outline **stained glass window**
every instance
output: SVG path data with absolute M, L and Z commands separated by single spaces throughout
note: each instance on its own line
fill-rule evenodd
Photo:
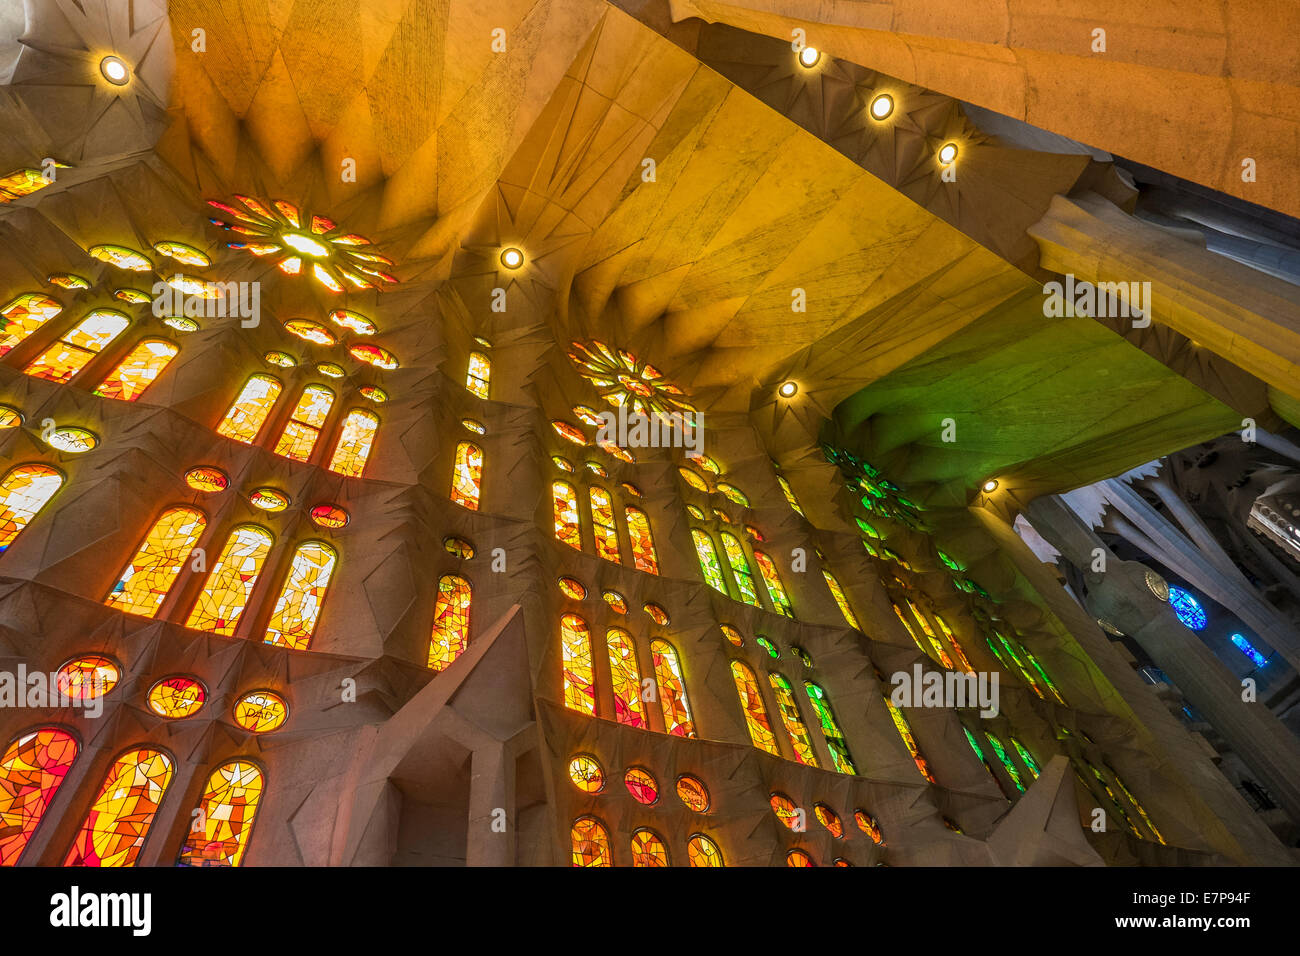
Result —
M 253 490 L 248 497 L 249 503 L 255 507 L 270 513 L 276 513 L 284 511 L 291 504 L 288 496 L 275 489 L 267 487 L 262 487 Z
M 385 370 L 392 370 L 398 368 L 399 364 L 393 353 L 381 347 L 368 343 L 353 344 L 349 349 L 349 354 L 358 360 Z
M 1015 738 L 1011 736 L 1010 741 L 1033 779 L 1037 779 L 1040 774 L 1040 770 L 1035 760 L 1028 750 L 1024 747 L 1022 743 Z
M 24 369 L 25 374 L 61 383 L 67 382 L 119 334 L 126 329 L 130 319 L 124 314 L 113 309 L 98 309 L 91 312 L 86 318 L 47 349 Z
M 4 355 L 62 311 L 60 304 L 53 299 L 38 293 L 24 293 L 12 300 L 0 310 L 0 319 L 3 319 L 3 329 L 0 335 L 0 356 Z
M 288 716 L 288 706 L 285 700 L 277 694 L 270 691 L 262 690 L 247 693 L 238 700 L 232 712 L 233 719 L 241 728 L 254 733 L 269 733 L 284 724 Z
M 249 445 L 253 442 L 270 414 L 282 387 L 277 379 L 262 373 L 251 376 L 217 427 L 217 433 Z
M 854 628 L 860 630 L 861 628 L 847 601 L 846 597 L 838 581 L 831 572 L 823 568 L 822 573 L 833 596 L 846 621 Z
M 452 502 L 471 510 L 478 510 L 483 466 L 483 451 L 476 445 L 469 442 L 459 442 L 456 448 L 450 498 Z
M 876 845 L 884 845 L 883 833 L 878 823 L 874 817 L 863 810 L 859 809 L 854 811 L 854 818 L 860 830 L 869 836 Z
M 937 612 L 934 617 L 945 637 L 948 641 L 963 670 L 968 673 L 976 673 L 951 629 L 943 618 Z
M 815 867 L 816 865 L 811 856 L 805 851 L 798 849 L 792 849 L 787 853 L 786 860 L 787 867 L 808 868 Z
M 343 422 L 338 439 L 328 466 L 330 470 L 347 477 L 358 477 L 362 475 L 370 453 L 379 422 L 378 416 L 364 409 L 352 409 L 347 414 Z
M 691 536 L 695 546 L 701 569 L 707 583 L 716 590 L 724 594 L 729 594 L 722 576 L 721 567 L 712 540 L 707 533 L 699 529 L 691 528 Z
M 679 466 L 678 471 L 688 485 L 702 492 L 709 493 L 710 489 L 708 482 L 693 469 L 683 466 Z
M 0 553 L 5 552 L 22 530 L 60 488 L 64 479 L 61 473 L 48 465 L 33 463 L 20 465 L 11 469 L 0 483 Z
M 651 617 L 654 622 L 660 626 L 668 626 L 669 622 L 669 617 L 662 607 L 648 602 L 643 605 L 643 610 Z
M 1169 601 L 1180 621 L 1187 627 L 1193 630 L 1201 630 L 1205 628 L 1207 623 L 1207 617 L 1201 605 L 1193 595 L 1184 589 L 1172 586 L 1169 589 Z
M 755 641 L 772 659 L 779 659 L 780 655 L 780 651 L 776 647 L 769 639 L 761 635 L 757 635 Z
M 819 766 L 809 735 L 798 709 L 791 684 L 783 675 L 773 672 L 769 674 L 769 683 L 773 689 L 778 706 L 778 712 L 790 738 L 797 762 L 814 767 Z
M 651 805 L 657 802 L 659 793 L 657 782 L 652 774 L 640 767 L 632 767 L 625 772 L 624 779 L 625 786 L 636 801 L 644 805 Z
M 1051 678 L 1044 669 L 1033 654 L 1021 645 L 1020 648 L 1025 658 L 1033 669 L 1047 686 L 1049 690 L 1062 706 L 1068 706 Z
M 744 602 L 756 607 L 762 607 L 754 585 L 752 573 L 747 562 L 744 549 L 739 540 L 729 532 L 724 531 L 719 534 L 723 544 L 725 558 Z
M 739 647 L 744 645 L 743 637 L 735 628 L 729 625 L 721 624 L 720 629 L 727 641 L 733 645 Z
M 141 748 L 122 755 L 112 765 L 64 862 L 63 866 L 126 867 L 134 865 L 173 774 L 172 760 L 165 754 L 156 750 Z
M 919 751 L 908 722 L 902 712 L 887 698 L 883 698 L 895 726 L 921 774 L 931 783 L 937 783 L 930 770 L 927 762 Z
M 263 773 L 253 764 L 244 760 L 234 760 L 221 765 L 210 775 L 182 847 L 178 864 L 184 866 L 239 866 L 247 850 L 253 824 L 265 787 Z
M 661 707 L 667 733 L 694 739 L 696 735 L 679 658 L 674 648 L 665 641 L 656 639 L 650 645 Z
M 0 204 L 8 203 L 36 192 L 50 185 L 53 179 L 46 179 L 42 171 L 31 167 L 22 167 L 0 177 Z M 54 166 L 58 168 L 67 168 L 66 164 L 55 162 Z
M 579 581 L 575 578 L 568 576 L 560 576 L 558 580 L 559 587 L 564 595 L 573 600 L 580 601 L 585 600 L 587 593 L 586 587 Z
M 255 525 L 241 525 L 232 530 L 208 579 L 186 622 L 186 626 L 228 636 L 233 634 L 239 619 L 249 601 L 255 584 L 273 542 L 273 536 L 264 529 Z
M 578 446 L 586 446 L 587 442 L 586 438 L 582 431 L 575 426 L 563 421 L 556 420 L 551 422 L 553 428 L 557 434 Z
M 604 786 L 604 773 L 598 761 L 590 755 L 577 755 L 570 761 L 568 770 L 570 778 L 574 785 L 584 792 L 593 794 L 601 791 Z
M 95 390 L 96 395 L 133 402 L 153 382 L 179 351 L 177 345 L 161 340 L 145 340 L 135 347 Z
M 587 816 L 576 819 L 571 827 L 572 861 L 574 867 L 609 867 L 614 865 L 609 842 L 608 832 L 600 821 L 594 817 Z
M 161 679 L 150 688 L 147 698 L 149 708 L 161 717 L 172 720 L 183 719 L 197 713 L 203 706 L 206 700 L 206 691 L 199 681 L 182 675 Z
M 71 454 L 80 454 L 96 448 L 100 440 L 95 434 L 87 429 L 75 426 L 59 426 L 51 432 L 46 440 L 50 447 Z
M 491 370 L 490 362 L 484 354 L 478 351 L 474 351 L 469 354 L 466 385 L 469 391 L 480 398 L 487 399 L 489 395 L 490 374 Z
M 789 829 L 796 832 L 802 832 L 802 825 L 806 822 L 802 818 L 802 810 L 786 795 L 779 792 L 772 792 L 769 801 L 772 810 L 780 822 Z
M 472 593 L 470 582 L 459 575 L 443 575 L 438 582 L 438 594 L 435 605 L 433 631 L 428 658 L 428 666 L 436 672 L 446 668 L 466 649 L 469 639 L 469 624 Z
M 842 839 L 844 834 L 843 825 L 838 815 L 829 807 L 822 803 L 816 803 L 814 807 L 814 814 L 820 824 L 836 839 Z
M 335 396 L 332 390 L 320 385 L 308 385 L 304 389 L 299 401 L 286 424 L 274 449 L 275 453 L 299 461 L 308 461 L 332 406 Z
M 291 559 L 289 575 L 279 596 L 266 631 L 265 643 L 301 650 L 307 648 L 319 618 L 320 611 L 337 558 L 336 552 L 324 542 L 308 541 L 298 546 Z
M 691 867 L 724 867 L 721 851 L 713 840 L 701 834 L 694 834 L 688 841 L 687 847 L 688 853 L 688 862 Z
M 582 618 L 573 614 L 566 614 L 561 619 L 561 642 L 565 707 L 592 716 L 596 711 L 593 659 L 588 626 Z
M 647 725 L 641 694 L 641 681 L 633 640 L 627 632 L 619 628 L 611 628 L 607 633 L 607 639 L 616 717 L 619 722 L 643 729 Z
M 995 635 L 1019 672 L 1023 680 L 1040 699 L 1047 699 L 1017 651 L 1015 644 L 1000 632 L 994 631 Z
M 690 775 L 682 775 L 676 782 L 676 792 L 679 798 L 687 808 L 700 813 L 706 812 L 710 804 L 710 800 L 707 788 L 701 781 Z
M 660 837 L 651 830 L 643 828 L 633 832 L 631 845 L 634 867 L 665 867 L 669 866 L 668 854 L 667 849 Z
M 625 598 L 619 592 L 611 590 L 606 590 L 602 592 L 602 597 L 612 610 L 621 615 L 626 615 L 628 611 L 628 606 Z
M 0 867 L 16 865 L 77 756 L 79 748 L 77 741 L 68 732 L 56 727 L 44 727 L 21 735 L 11 742 L 0 758 Z
M 606 560 L 616 563 L 620 562 L 619 543 L 611 500 L 607 491 L 599 486 L 591 486 L 589 492 L 594 536 L 597 554 Z
M 637 570 L 658 575 L 659 569 L 655 546 L 648 518 L 642 510 L 630 506 L 625 508 L 625 514 L 634 560 L 634 565 Z
M 203 493 L 217 493 L 225 490 L 229 484 L 228 476 L 220 469 L 210 466 L 200 466 L 189 471 L 184 476 L 187 484 L 192 488 Z
M 776 479 L 787 501 L 793 510 L 800 515 L 804 517 L 804 513 L 794 495 L 791 487 L 788 482 L 783 476 L 777 475 Z
M 1025 787 L 1021 780 L 1020 775 L 1013 761 L 1011 761 L 1000 739 L 991 733 L 985 731 L 985 735 L 995 754 L 1018 791 L 1025 792 Z
M 578 550 L 582 549 L 577 499 L 575 489 L 567 482 L 557 481 L 552 484 L 552 496 L 555 534 L 558 540 Z
M 824 738 L 830 752 L 835 769 L 841 773 L 852 775 L 856 772 L 845 738 L 836 720 L 825 691 L 817 684 L 805 681 L 804 685 L 810 700 L 819 720 Z
M 1166 841 L 1138 800 L 1127 787 L 1117 773 L 1107 765 L 1107 767 L 1118 786 L 1132 805 L 1159 843 L 1166 845 Z M 1021 751 L 1024 755 L 1023 748 Z
M 334 530 L 344 527 L 349 523 L 350 517 L 346 510 L 336 505 L 328 503 L 321 503 L 312 507 L 308 514 L 311 521 L 319 527 Z
M 1240 651 L 1251 660 L 1256 667 L 1261 667 L 1265 665 L 1268 659 L 1260 652 L 1240 633 L 1233 633 L 1229 638 L 1232 644 Z
M 935 658 L 946 668 L 953 669 L 954 665 L 952 660 L 937 637 L 925 614 L 921 612 L 913 602 L 905 599 L 906 604 L 919 624 L 933 652 L 931 656 Z
M 71 699 L 90 700 L 101 697 L 110 692 L 120 679 L 121 671 L 117 664 L 108 658 L 97 654 L 74 657 L 61 666 L 56 674 L 56 687 L 61 694 Z
M 779 755 L 780 753 L 768 719 L 758 683 L 752 670 L 741 661 L 732 660 L 730 665 L 742 709 L 751 739 L 755 746 L 769 753 Z
M 773 605 L 778 612 L 789 618 L 794 618 L 791 606 L 781 582 L 775 564 L 769 556 L 762 552 L 754 550 L 754 558 Z
M 443 546 L 446 551 L 459 559 L 466 560 L 473 558 L 476 552 L 474 546 L 468 540 L 453 536 L 449 536 L 443 539 Z
M 747 497 L 735 486 L 726 482 L 719 482 L 717 485 L 717 490 L 726 496 L 730 501 L 743 507 L 749 507 L 750 503 Z
M 191 560 L 191 554 L 206 525 L 206 517 L 197 508 L 177 507 L 166 510 L 151 528 L 139 549 L 127 565 L 105 601 L 109 605 L 130 613 L 151 617 L 155 615 L 183 567 Z

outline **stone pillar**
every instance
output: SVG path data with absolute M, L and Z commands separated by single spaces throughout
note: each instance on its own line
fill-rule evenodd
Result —
M 471 759 L 471 775 L 466 860 L 468 866 L 513 866 L 516 861 L 515 845 L 517 824 L 515 801 L 514 770 L 515 760 L 507 743 L 493 742 L 474 749 Z

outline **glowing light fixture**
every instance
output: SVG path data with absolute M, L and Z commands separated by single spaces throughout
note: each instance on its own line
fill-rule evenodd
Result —
M 995 479 L 990 478 L 983 483 L 982 487 L 983 493 L 990 494 L 997 490 L 999 486 L 999 482 Z
M 503 250 L 500 257 L 501 264 L 509 269 L 518 269 L 524 263 L 524 255 L 520 249 L 514 247 L 510 247 Z
M 816 65 L 820 58 L 820 52 L 814 47 L 806 46 L 798 52 L 798 59 L 800 64 L 806 68 L 811 68 Z
M 874 97 L 871 101 L 869 107 L 870 115 L 877 120 L 884 120 L 892 114 L 894 107 L 894 102 L 892 97 L 888 94 L 883 93 Z
M 792 397 L 798 392 L 798 387 L 796 383 L 792 381 L 786 381 L 779 386 L 778 393 L 781 397 L 788 398 Z
M 940 149 L 938 155 L 938 162 L 942 165 L 946 166 L 955 161 L 958 153 L 958 146 L 954 143 L 950 142 L 943 145 Z
M 102 58 L 99 65 L 101 73 L 107 81 L 117 86 L 124 86 L 129 82 L 130 72 L 124 61 L 115 55 L 110 55 Z
M 299 253 L 316 258 L 324 258 L 330 254 L 329 248 L 323 244 L 306 236 L 296 233 L 285 233 L 282 237 L 284 243 Z

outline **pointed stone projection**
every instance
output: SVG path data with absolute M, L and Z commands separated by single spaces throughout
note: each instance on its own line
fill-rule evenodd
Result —
M 1104 866 L 1103 860 L 1088 843 L 1080 826 L 1079 809 L 1067 759 L 1058 755 L 1049 761 L 1038 778 L 986 840 L 995 862 L 1004 866 Z

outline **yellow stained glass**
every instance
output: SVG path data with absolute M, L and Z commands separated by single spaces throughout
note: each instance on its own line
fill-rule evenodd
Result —
M 218 434 L 250 445 L 254 441 L 274 406 L 282 387 L 278 379 L 262 374 L 252 375 L 217 427 Z
M 273 542 L 273 536 L 264 529 L 255 525 L 241 525 L 232 530 L 186 622 L 186 626 L 228 636 L 233 634 L 240 617 L 248 603 L 254 587 Z
M 139 549 L 129 562 L 110 592 L 105 603 L 126 612 L 149 617 L 156 615 L 165 597 L 184 566 L 191 562 L 192 553 L 206 525 L 206 517 L 197 508 L 175 507 L 164 512 L 151 528 Z
M 98 309 L 91 312 L 86 318 L 47 349 L 23 370 L 26 374 L 56 382 L 63 383 L 68 381 L 108 344 L 128 326 L 129 320 L 125 314 L 112 309 Z
M 942 663 L 944 667 L 952 669 L 955 665 L 939 641 L 927 618 L 917 607 L 913 602 L 905 598 L 904 601 L 915 619 L 920 625 L 932 652 L 930 656 Z
M 154 244 L 153 249 L 161 255 L 174 260 L 193 267 L 205 268 L 211 265 L 211 260 L 205 253 L 190 245 L 178 241 L 166 240 Z
M 76 758 L 80 746 L 71 734 L 57 727 L 43 727 L 15 738 L 0 756 L 0 867 L 16 865 Z
M 56 686 L 60 694 L 73 699 L 90 700 L 104 696 L 115 687 L 121 676 L 121 671 L 117 664 L 108 658 L 97 654 L 73 658 L 61 666 L 56 675 Z
M 321 385 L 308 385 L 304 389 L 299 401 L 286 424 L 274 449 L 275 453 L 299 461 L 309 460 L 321 430 L 327 418 L 335 397 L 333 391 Z
M 190 716 L 199 711 L 205 702 L 206 694 L 202 684 L 192 678 L 181 676 L 176 676 L 160 680 L 151 687 L 147 698 L 150 709 L 158 715 L 168 719 L 182 719 Z
M 91 257 L 120 269 L 139 272 L 147 272 L 153 270 L 153 262 L 142 253 L 124 246 L 111 244 L 101 244 L 92 246 L 86 251 Z
M 716 487 L 718 491 L 722 493 L 732 502 L 746 508 L 751 505 L 746 495 L 738 488 L 733 485 L 726 482 L 719 482 Z
M 592 486 L 589 492 L 594 536 L 597 554 L 603 559 L 616 563 L 620 561 L 619 543 L 610 496 L 606 490 L 598 486 Z
M 781 582 L 775 564 L 769 556 L 762 552 L 755 550 L 754 557 L 773 605 L 778 612 L 789 618 L 794 618 L 791 606 Z
M 288 706 L 283 698 L 272 692 L 263 690 L 246 693 L 236 704 L 233 710 L 233 719 L 241 728 L 254 733 L 266 733 L 275 730 L 287 720 Z
M 307 648 L 317 623 L 337 556 L 334 550 L 323 542 L 309 541 L 298 546 L 292 557 L 289 575 L 279 596 L 266 632 L 265 643 L 301 650 Z
M 483 464 L 483 451 L 476 445 L 469 442 L 459 442 L 456 447 L 450 500 L 470 510 L 478 510 L 479 505 Z
M 648 517 L 641 509 L 633 507 L 625 507 L 625 516 L 634 559 L 634 565 L 637 570 L 657 575 L 659 571 L 657 555 Z
M 64 862 L 64 866 L 124 867 L 134 865 L 173 774 L 172 760 L 160 751 L 143 748 L 123 754 L 112 765 Z
M 671 735 L 693 738 L 697 736 L 693 722 L 680 661 L 674 648 L 665 641 L 656 639 L 650 645 L 659 698 L 667 732 Z
M 974 669 L 949 626 L 941 616 L 936 613 L 934 618 L 950 645 L 963 670 L 968 673 L 975 673 Z
M 576 867 L 610 867 L 614 865 L 607 831 L 600 821 L 589 816 L 576 819 L 571 827 L 572 865 Z
M 855 629 L 861 629 L 860 625 L 849 605 L 845 594 L 838 581 L 831 572 L 823 568 L 822 573 L 827 584 L 838 606 L 847 622 Z
M 741 661 L 732 660 L 730 666 L 749 734 L 754 745 L 760 749 L 779 756 L 780 752 L 770 725 L 757 680 L 752 670 Z
M 683 775 L 678 778 L 675 786 L 676 792 L 679 798 L 687 808 L 695 812 L 703 813 L 709 808 L 710 800 L 707 788 L 699 779 L 690 775 Z
M 0 482 L 0 553 L 5 552 L 19 534 L 62 485 L 64 477 L 59 471 L 48 465 L 37 463 L 18 465 L 11 469 Z
M 616 717 L 619 722 L 640 728 L 646 727 L 646 719 L 641 695 L 642 691 L 640 676 L 633 639 L 627 632 L 619 628 L 612 628 L 607 633 L 607 639 Z
M 30 167 L 22 167 L 0 177 L 0 204 L 8 203 L 36 192 L 50 185 L 54 180 L 53 176 L 47 180 L 42 170 Z M 52 165 L 58 168 L 67 168 L 67 164 L 56 162 Z
M 795 512 L 804 517 L 804 513 L 794 495 L 791 487 L 788 482 L 783 476 L 777 475 L 776 479 L 788 503 Z
M 798 709 L 791 684 L 783 675 L 773 672 L 769 674 L 769 683 L 773 689 L 778 706 L 778 712 L 790 738 L 797 762 L 814 767 L 820 767 L 808 733 Z
M 135 347 L 95 390 L 95 394 L 110 398 L 133 401 L 158 377 L 179 351 L 177 345 L 161 340 L 145 340 Z
M 578 550 L 582 548 L 576 492 L 571 484 L 558 481 L 552 484 L 553 513 L 555 533 L 558 540 Z
M 688 862 L 691 867 L 723 867 L 724 865 L 721 852 L 715 843 L 709 838 L 701 834 L 697 834 L 690 837 L 687 845 L 688 853 Z
M 48 321 L 62 312 L 62 306 L 52 298 L 39 293 L 24 293 L 13 299 L 0 310 L 0 316 L 3 320 L 3 331 L 0 335 L 0 356 L 5 355 Z
M 564 703 L 567 708 L 593 716 L 596 711 L 593 662 L 588 625 L 582 618 L 573 614 L 566 614 L 561 619 L 561 639 Z
M 692 487 L 700 491 L 707 493 L 711 490 L 706 480 L 693 469 L 683 466 L 679 466 L 678 471 L 686 482 Z
M 182 847 L 178 861 L 180 866 L 235 867 L 240 865 L 247 850 L 253 824 L 265 787 L 264 775 L 255 765 L 245 760 L 234 760 L 220 766 L 210 775 Z
M 669 867 L 668 851 L 661 838 L 651 830 L 643 828 L 636 830 L 632 837 L 631 844 L 634 867 Z
M 468 647 L 472 588 L 469 581 L 459 575 L 443 575 L 438 582 L 438 592 L 435 604 L 433 630 L 427 665 L 435 671 L 441 671 L 450 665 Z
M 374 413 L 361 409 L 352 409 L 346 414 L 329 466 L 330 470 L 348 477 L 358 477 L 362 475 L 371 450 L 379 419 Z
M 889 711 L 892 720 L 899 734 L 922 775 L 931 783 L 937 783 L 929 768 L 928 763 L 919 751 L 908 722 L 900 710 L 886 697 L 884 701 Z
M 569 774 L 574 785 L 584 792 L 593 794 L 601 791 L 604 786 L 604 773 L 598 761 L 590 755 L 578 755 L 571 759 L 569 766 Z
M 475 351 L 470 353 L 468 363 L 466 386 L 469 391 L 479 397 L 486 400 L 489 396 L 490 373 L 491 369 L 489 360 L 483 353 Z
M 724 531 L 719 534 L 724 547 L 724 556 L 738 587 L 744 603 L 757 607 L 761 606 L 754 584 L 753 577 L 748 564 L 743 547 L 738 539 L 729 532 Z

